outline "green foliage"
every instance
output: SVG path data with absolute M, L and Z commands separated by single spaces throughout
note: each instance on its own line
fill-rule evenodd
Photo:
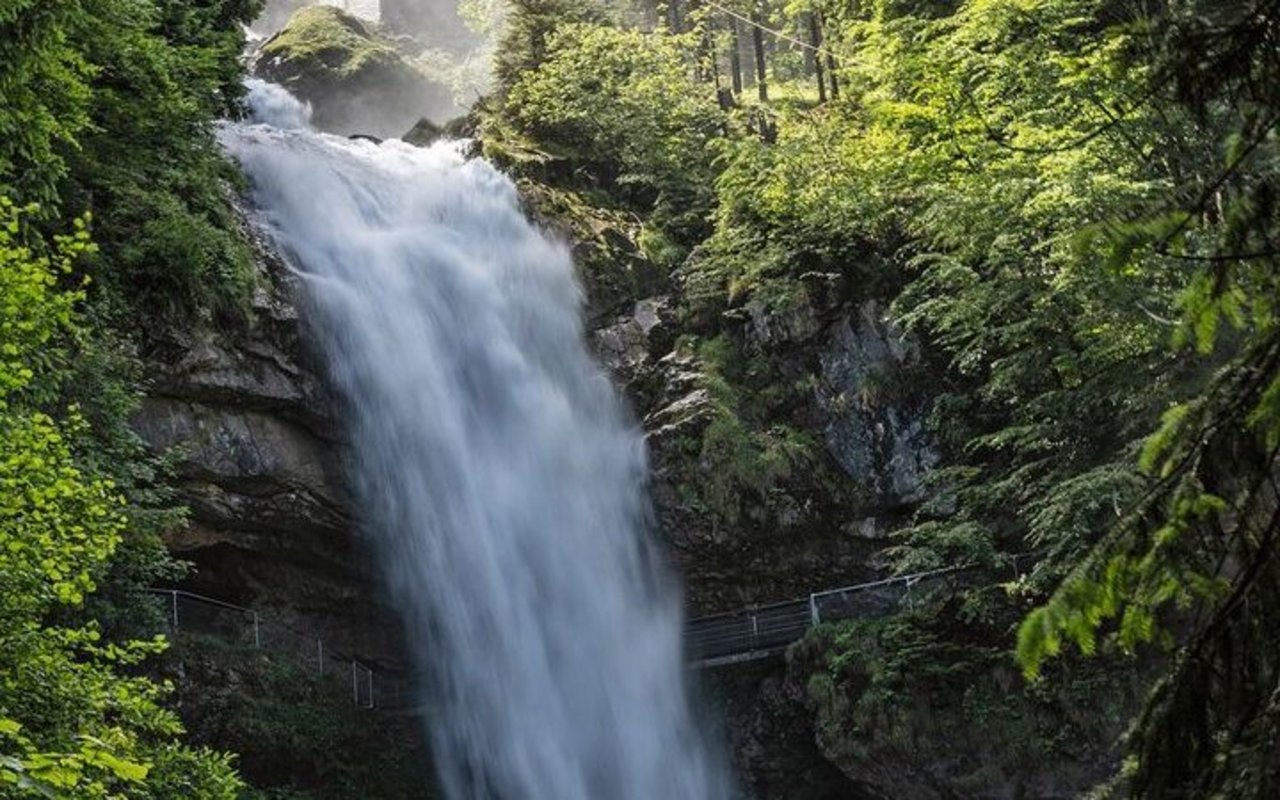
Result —
M 4 183 L 6 195 L 49 204 L 57 199 L 57 182 L 67 174 L 62 154 L 89 122 L 89 80 L 93 71 L 73 42 L 69 42 L 65 30 L 93 11 L 83 3 L 44 3 L 37 0 L 4 0 L 0 5 L 0 85 L 0 95 L 5 99 L 0 109 L 0 178 Z
M 58 373 L 56 403 L 77 408 L 92 435 L 78 438 L 74 443 L 76 459 L 88 469 L 108 477 L 126 502 L 122 510 L 128 524 L 95 593 L 87 598 L 84 613 L 101 625 L 104 635 L 113 639 L 142 636 L 155 629 L 157 609 L 142 592 L 165 581 L 175 581 L 185 576 L 185 565 L 173 560 L 161 537 L 187 525 L 187 511 L 168 482 L 171 462 L 179 454 L 153 455 L 130 424 L 141 400 L 142 365 L 131 349 L 103 325 L 88 324 L 77 335 L 67 367 Z
M 1139 679 L 1118 680 L 1107 663 L 1077 664 L 1053 684 L 1021 684 L 1001 639 L 1013 615 L 1007 612 L 993 625 L 978 625 L 958 619 L 958 608 L 943 597 L 932 597 L 912 609 L 888 618 L 844 622 L 819 628 L 790 651 L 790 667 L 806 677 L 807 696 L 816 712 L 819 742 L 837 762 L 877 765 L 891 773 L 897 765 L 928 765 L 927 769 L 907 770 L 884 780 L 900 796 L 924 795 L 945 786 L 963 796 L 983 796 L 997 790 L 1035 794 L 1047 774 L 1059 782 L 1087 783 L 1101 773 L 1098 767 L 1111 743 L 1122 733 L 1137 702 Z
M 704 216 L 712 203 L 709 143 L 724 123 L 709 94 L 694 82 L 679 46 L 665 36 L 590 24 L 562 24 L 546 40 L 546 58 L 536 68 L 523 74 L 511 85 L 503 111 L 536 140 L 551 141 L 572 149 L 578 170 L 589 174 L 600 184 L 619 187 L 623 194 L 641 207 L 653 209 L 653 218 L 677 239 L 689 243 L 706 230 Z
M 744 398 L 738 387 L 753 380 L 741 372 L 755 370 L 754 380 L 770 380 L 763 364 L 745 365 L 733 344 L 723 336 L 703 342 L 685 341 L 677 350 L 695 351 L 701 383 L 708 396 L 706 424 L 697 440 L 686 443 L 689 460 L 698 466 L 682 486 L 688 502 L 708 513 L 716 524 L 735 529 L 748 521 L 765 522 L 770 514 L 776 513 L 778 497 L 784 495 L 787 484 L 799 474 L 818 469 L 818 443 L 806 433 L 784 424 L 763 422 L 762 408 Z
M 501 42 L 496 50 L 494 68 L 499 94 L 505 94 L 526 73 L 536 69 L 547 60 L 549 39 L 560 26 L 580 23 L 595 24 L 603 21 L 603 16 L 596 5 L 582 0 L 511 0 L 508 5 Z
M 239 96 L 241 34 L 238 24 L 255 14 L 259 0 L 220 0 L 196 3 L 185 0 L 88 0 L 55 4 L 6 0 L 0 7 L 0 82 L 6 101 L 0 112 L 0 184 L 9 196 L 41 203 L 49 228 L 57 229 L 56 219 L 90 212 L 105 224 L 94 232 L 100 252 L 81 264 L 97 281 L 95 301 L 129 323 L 243 313 L 251 288 L 248 253 L 228 208 L 226 186 L 231 174 L 213 138 L 213 119 L 232 110 Z
M 129 524 L 117 485 L 77 457 L 79 446 L 91 437 L 85 417 L 76 406 L 59 409 L 55 418 L 33 402 L 52 367 L 66 362 L 65 343 L 76 335 L 80 321 L 73 308 L 83 294 L 58 290 L 58 277 L 72 271 L 73 260 L 93 250 L 83 226 L 49 247 L 23 233 L 24 222 L 36 209 L 17 210 L 8 199 L 0 199 L 0 446 L 0 660 L 0 793 L 7 797 L 144 798 L 197 797 L 218 800 L 234 798 L 240 786 L 225 757 L 172 744 L 181 727 L 174 716 L 160 707 L 161 687 L 124 673 L 164 646 L 162 640 L 107 642 L 96 624 L 63 625 L 56 622 L 81 607 L 100 581 Z
M 136 404 L 137 359 L 110 325 L 212 315 L 242 306 L 249 292 L 248 261 L 226 201 L 228 172 L 213 140 L 212 120 L 232 107 L 239 93 L 240 22 L 256 11 L 257 1 L 106 0 L 46 3 L 9 0 L 0 4 L 0 225 L 0 552 L 0 795 L 19 796 L 233 799 L 241 789 L 227 756 L 180 745 L 178 719 L 161 707 L 163 688 L 135 675 L 142 660 L 163 648 L 162 642 L 129 638 L 145 616 L 134 590 L 177 569 L 160 545 L 159 532 L 183 519 L 162 482 L 163 465 L 148 456 L 126 423 Z M 9 197 L 41 203 L 19 211 Z M 93 212 L 95 244 L 89 242 L 88 212 Z
M 1227 649 L 1247 631 L 1264 651 L 1279 597 L 1262 587 L 1277 523 L 1263 487 L 1275 468 L 1277 396 L 1276 139 L 1275 77 L 1274 2 L 1187 5 L 1149 18 L 1105 0 L 974 0 L 946 15 L 893 3 L 846 15 L 839 33 L 845 101 L 820 113 L 779 117 L 776 144 L 735 144 L 720 180 L 720 237 L 773 242 L 778 228 L 890 243 L 909 280 L 894 303 L 900 319 L 949 359 L 948 382 L 935 406 L 934 423 L 949 464 L 935 475 L 935 495 L 894 549 L 902 570 L 958 562 L 997 564 L 1010 553 L 1035 551 L 1039 557 L 1026 588 L 1053 595 L 1022 624 L 1017 651 L 1029 676 L 1070 643 L 1086 653 L 1133 650 L 1146 641 L 1177 649 L 1177 665 L 1138 724 L 1134 791 L 1151 797 L 1205 791 L 1230 770 L 1207 766 L 1233 754 L 1230 729 L 1260 735 L 1260 699 L 1208 706 L 1206 697 L 1234 698 L 1231 687 L 1274 685 L 1274 664 Z M 707 260 L 713 289 L 761 283 L 750 259 Z M 1190 609 L 1216 609 L 1209 625 L 1179 639 L 1172 632 Z M 1248 793 L 1263 797 L 1276 778 L 1260 769 Z M 1173 729 L 1189 715 L 1200 721 L 1192 738 Z M 1266 746 L 1248 738 L 1236 749 L 1253 759 Z
M 709 167 L 690 150 L 684 161 L 715 181 L 713 230 L 677 271 L 682 318 L 721 350 L 747 302 L 784 312 L 798 295 L 800 276 L 812 271 L 842 274 L 860 296 L 891 297 L 897 318 L 923 341 L 938 371 L 931 426 L 945 458 L 932 494 L 889 554 L 903 571 L 963 562 L 1006 569 L 1017 553 L 1035 553 L 1035 563 L 1006 598 L 973 592 L 962 615 L 971 625 L 1027 612 L 1015 646 L 1024 674 L 1035 677 L 1069 646 L 1089 654 L 1132 654 L 1145 642 L 1170 653 L 1170 663 L 1131 735 L 1127 790 L 1141 797 L 1270 796 L 1280 784 L 1275 755 L 1280 612 L 1275 485 L 1280 434 L 1280 273 L 1276 243 L 1280 226 L 1280 1 L 1138 4 L 1108 0 L 887 1 L 817 5 L 825 18 L 824 47 L 838 55 L 839 98 L 824 105 L 778 101 L 733 112 L 702 152 L 714 154 Z M 748 411 L 752 370 L 710 351 L 701 359 L 733 368 L 707 370 L 718 411 L 690 455 L 716 465 L 708 496 L 732 498 L 729 476 L 779 476 L 788 448 L 762 438 L 777 407 Z M 570 74 L 601 82 L 591 67 L 611 63 L 584 32 L 544 57 L 566 67 L 516 101 L 527 129 L 541 123 L 541 138 L 600 148 L 591 158 L 624 152 L 625 142 L 591 131 L 591 122 L 609 114 L 608 99 L 569 100 L 577 118 L 556 118 Z M 865 641 L 828 640 L 833 657 L 900 665 L 905 683 L 961 656 L 948 649 L 975 629 L 935 630 L 925 645 L 910 636 L 882 638 L 862 660 Z M 705 74 L 713 12 L 693 14 L 694 35 L 661 39 Z M 868 706 L 850 706 L 851 683 L 831 683 L 835 725 L 884 713 L 887 694 L 861 693 Z M 642 102 L 651 116 L 668 99 L 647 95 Z M 991 647 L 1013 647 L 1011 624 Z M 1055 691 L 1038 681 L 1027 692 Z
M 386 800 L 421 800 L 435 796 L 431 789 L 430 758 L 421 735 L 421 720 L 398 710 L 371 710 L 353 705 L 349 683 L 318 679 L 313 666 L 278 651 L 256 649 L 250 644 L 235 644 L 219 637 L 185 633 L 175 638 L 173 648 L 160 659 L 161 670 L 190 685 L 184 692 L 183 712 L 193 739 L 220 742 L 241 754 L 241 773 L 253 787 L 246 796 L 254 800 L 346 800 L 355 796 Z
M 171 321 L 245 315 L 252 287 L 250 256 L 228 202 L 228 186 L 234 176 L 213 138 L 213 120 L 232 111 L 241 93 L 239 55 L 243 42 L 238 22 L 249 19 L 259 4 L 256 0 L 225 0 L 195 4 L 185 0 L 164 0 L 130 12 L 127 25 L 109 15 L 81 33 L 83 51 L 104 77 L 93 82 L 92 130 L 82 137 L 71 161 L 72 182 L 66 197 L 74 208 L 83 204 L 106 224 L 94 232 L 102 255 L 87 267 L 101 288 L 104 304 L 123 318 Z

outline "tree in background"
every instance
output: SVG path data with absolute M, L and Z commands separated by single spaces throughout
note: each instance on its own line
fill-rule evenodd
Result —
M 933 429 L 948 455 L 935 498 L 901 534 L 896 553 L 904 571 L 965 562 L 1006 568 L 1013 553 L 1037 552 L 1037 565 L 1006 595 L 971 591 L 963 612 L 969 623 L 941 634 L 959 642 L 995 630 L 1003 642 L 1018 627 L 1018 656 L 1031 677 L 1069 642 L 1088 654 L 1105 651 L 1116 670 L 1136 668 L 1123 656 L 1152 641 L 1172 659 L 1134 727 L 1122 785 L 1137 796 L 1268 796 L 1275 791 L 1280 591 L 1276 476 L 1280 389 L 1275 297 L 1280 296 L 1277 238 L 1277 5 L 1273 0 L 1150 7 L 1100 0 L 989 0 L 945 8 L 933 2 L 880 2 L 842 18 L 844 102 L 823 116 L 783 116 L 777 145 L 741 144 L 720 179 L 721 237 L 747 239 L 751 230 L 814 243 L 828 238 L 903 243 L 889 252 L 904 269 L 895 309 L 947 362 Z M 1043 680 L 1063 684 L 1080 670 L 1072 660 Z M 1017 623 L 1027 602 L 1040 607 Z
M 21 202 L 38 202 L 51 232 L 58 232 L 57 218 L 93 212 L 99 249 L 80 264 L 96 281 L 90 297 L 101 313 L 117 317 L 124 328 L 140 319 L 170 321 L 186 318 L 244 315 L 252 285 L 247 249 L 238 239 L 224 189 L 234 175 L 212 138 L 214 120 L 234 111 L 240 96 L 241 22 L 253 19 L 259 0 L 145 0 L 81 0 L 56 4 L 3 0 L 0 5 L 0 86 L 7 101 L 0 110 L 0 180 L 7 195 Z
M 1149 105 L 1160 111 L 1165 104 L 1191 117 L 1187 130 L 1164 126 L 1158 144 L 1164 153 L 1169 190 L 1159 200 L 1090 232 L 1109 249 L 1113 265 L 1136 263 L 1185 275 L 1172 342 L 1175 351 L 1207 359 L 1215 368 L 1204 390 L 1164 408 L 1161 427 L 1144 444 L 1139 463 L 1145 479 L 1144 493 L 1092 547 L 1045 605 L 1033 613 L 1022 627 L 1018 654 L 1032 674 L 1067 641 L 1091 653 L 1106 634 L 1128 649 L 1145 641 L 1176 641 L 1170 670 L 1163 676 L 1133 731 L 1132 793 L 1141 797 L 1270 797 L 1280 789 L 1280 488 L 1280 188 L 1280 1 L 1249 0 L 1229 3 L 1191 2 L 1130 23 L 1136 45 L 1123 55 L 1128 62 L 1150 58 Z
M 513 0 L 506 16 L 506 28 L 496 53 L 494 68 L 498 94 L 505 94 L 525 73 L 535 69 L 546 60 L 548 53 L 548 40 L 560 26 L 575 23 L 599 23 L 603 18 L 601 10 L 594 4 L 580 0 Z
M 615 187 L 633 203 L 655 214 L 675 237 L 690 241 L 701 236 L 712 195 L 709 144 L 724 124 L 711 93 L 692 79 L 692 70 L 683 56 L 693 34 L 678 38 L 593 24 L 566 24 L 546 41 L 546 56 L 536 69 L 527 70 L 509 90 L 505 111 L 520 126 L 542 141 L 553 141 L 572 151 L 580 169 L 591 173 L 598 185 Z

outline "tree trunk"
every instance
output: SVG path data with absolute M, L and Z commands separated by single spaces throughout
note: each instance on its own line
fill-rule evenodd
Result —
M 827 74 L 829 83 L 831 100 L 834 100 L 838 98 L 839 89 L 837 81 L 837 64 L 834 56 L 828 49 L 827 62 Z M 818 21 L 819 28 L 823 29 L 823 18 L 819 14 Z
M 752 12 L 752 37 L 756 71 L 758 96 L 761 102 L 767 102 L 768 98 L 766 70 L 766 56 L 764 48 L 763 26 L 764 12 L 764 0 L 757 0 Z
M 735 97 L 742 94 L 743 89 L 743 83 L 741 53 L 741 47 L 738 22 L 736 18 L 730 17 L 731 44 L 730 49 L 730 67 L 732 87 Z
M 707 80 L 713 84 L 718 94 L 720 87 L 720 79 L 718 55 L 715 46 L 715 32 L 714 19 L 709 19 L 706 24 L 700 46 L 699 69 L 705 64 L 708 71 Z
M 808 16 L 808 21 L 810 45 L 813 49 L 813 62 L 820 102 L 825 104 L 827 97 L 824 75 L 823 56 L 821 49 L 821 36 L 817 12 L 811 12 Z

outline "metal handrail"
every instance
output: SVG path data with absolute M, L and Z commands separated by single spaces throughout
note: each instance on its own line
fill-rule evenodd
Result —
M 317 662 L 320 674 L 324 675 L 324 663 L 327 658 L 350 662 L 352 677 L 352 695 L 354 704 L 369 709 L 376 707 L 374 689 L 374 669 L 357 659 L 347 657 L 325 645 L 323 640 L 310 634 L 301 632 L 288 625 L 275 622 L 280 629 L 299 639 L 315 639 L 317 650 Z M 164 588 L 146 588 L 145 592 L 153 595 L 170 597 L 172 601 L 170 619 L 175 630 L 179 630 L 181 626 L 178 610 L 178 598 L 248 615 L 252 622 L 255 649 L 262 649 L 261 618 L 256 610 L 215 598 L 180 589 Z M 365 689 L 368 701 L 361 702 L 361 689 L 359 675 L 362 670 L 365 675 Z
M 813 593 L 805 597 L 779 601 L 764 605 L 753 606 L 705 615 L 689 619 L 688 623 L 703 622 L 715 619 L 748 616 L 764 611 L 797 604 L 807 605 L 811 598 L 817 598 L 855 591 L 859 591 L 906 582 L 910 585 L 924 578 L 979 568 L 977 564 L 966 564 L 907 574 L 894 576 Z
M 153 594 L 174 595 L 233 610 L 240 611 L 252 614 L 256 612 L 252 609 L 234 604 L 221 600 L 179 589 L 147 588 L 145 591 Z
M 695 664 L 731 663 L 770 655 L 798 640 L 811 628 L 822 623 L 821 601 L 832 597 L 855 594 L 901 584 L 909 595 L 911 588 L 921 581 L 980 568 L 978 564 L 965 564 L 873 580 L 812 593 L 805 598 L 799 598 L 708 615 L 686 620 L 684 634 L 685 647 L 697 660 Z M 261 648 L 261 620 L 256 610 L 185 590 L 155 588 L 147 592 L 172 597 L 172 621 L 176 630 L 179 626 L 177 600 L 181 598 L 248 615 L 252 619 L 255 647 Z M 359 670 L 365 670 L 368 698 L 366 708 L 374 708 L 374 670 L 358 660 L 339 655 L 338 660 L 351 663 L 353 701 L 360 706 Z M 322 674 L 326 655 L 331 659 L 338 654 L 327 653 L 324 641 L 315 636 L 318 663 Z M 296 637 L 314 638 L 281 623 L 273 623 Z M 1015 570 L 1019 559 L 1035 555 L 1030 553 L 1014 555 Z
M 685 643 L 698 665 L 726 664 L 767 656 L 802 638 L 805 632 L 823 622 L 822 601 L 834 597 L 857 594 L 886 587 L 902 586 L 906 597 L 910 596 L 911 589 L 920 582 L 952 574 L 978 569 L 981 565 L 970 563 L 878 579 L 812 593 L 806 598 L 800 598 L 693 618 L 686 622 Z M 1013 555 L 1015 570 L 1019 559 L 1030 557 L 1035 553 Z M 849 614 L 841 614 L 835 618 L 846 618 Z M 804 617 L 789 616 L 799 613 Z
M 809 598 L 819 598 L 889 586 L 898 583 L 905 583 L 908 587 L 924 579 L 979 568 L 974 564 L 948 567 L 908 574 L 889 577 L 839 588 L 812 593 Z

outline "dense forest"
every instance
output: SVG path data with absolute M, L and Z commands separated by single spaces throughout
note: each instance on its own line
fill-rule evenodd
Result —
M 883 563 L 900 574 L 963 563 L 985 578 L 884 620 L 819 626 L 787 655 L 806 677 L 820 740 L 849 759 L 874 759 L 885 747 L 945 759 L 914 713 L 920 696 L 943 698 L 930 713 L 959 719 L 999 764 L 1120 741 L 1121 756 L 1094 796 L 1268 798 L 1280 792 L 1280 41 L 1280 0 L 672 0 L 667 4 L 513 0 L 508 8 L 466 6 L 484 31 L 499 27 L 491 89 L 466 122 L 483 155 L 558 204 L 639 220 L 638 247 L 676 286 L 677 351 L 702 365 L 716 413 L 690 455 L 701 467 L 688 501 L 725 526 L 775 502 L 775 487 L 802 473 L 827 481 L 819 444 L 790 415 L 811 385 L 732 333 L 748 306 L 781 316 L 805 302 L 814 274 L 838 275 L 847 300 L 881 300 L 925 354 L 912 375 L 886 377 L 870 394 L 925 390 L 940 460 L 925 500 L 900 522 Z M 258 0 L 0 0 L 0 782 L 0 797 L 236 798 L 247 795 L 232 754 L 186 745 L 165 686 L 144 668 L 167 644 L 149 634 L 157 609 L 139 590 L 183 574 L 161 537 L 186 523 L 165 455 L 150 453 L 130 427 L 153 334 L 166 327 L 247 325 L 255 282 L 251 250 L 230 200 L 244 183 L 215 143 L 215 121 L 241 114 L 243 29 L 261 10 Z
M 1057 698 L 1105 712 L 1105 686 L 1126 670 L 1150 675 L 1150 688 L 1126 736 L 1129 755 L 1111 788 L 1143 797 L 1266 796 L 1275 790 L 1277 687 L 1276 455 L 1280 440 L 1276 171 L 1280 81 L 1275 2 L 1150 3 L 1085 0 L 884 3 L 672 4 L 653 34 L 613 25 L 586 4 L 517 3 L 498 63 L 501 103 L 491 123 L 498 152 L 508 136 L 515 164 L 547 151 L 565 159 L 584 193 L 604 185 L 610 198 L 644 215 L 649 245 L 677 268 L 690 344 L 737 373 L 736 432 L 706 438 L 704 453 L 764 499 L 771 476 L 806 466 L 804 447 L 769 422 L 783 402 L 759 391 L 769 359 L 718 339 L 719 319 L 754 298 L 775 309 L 795 303 L 807 272 L 838 271 L 864 296 L 891 298 L 895 315 L 931 350 L 932 427 L 945 454 L 932 497 L 897 534 L 892 560 L 900 571 L 962 563 L 987 564 L 1000 585 L 886 625 L 820 632 L 818 690 L 828 698 L 822 722 L 856 749 L 870 719 L 909 718 L 913 693 L 948 685 L 960 693 L 1013 652 L 1033 695 L 1091 674 L 1070 651 L 1099 658 L 1113 676 Z M 1004 748 L 1038 757 L 1035 730 L 1002 737 L 999 725 L 985 733 Z M 1017 716 L 1003 691 L 958 712 Z M 1005 583 L 1015 555 L 1033 554 L 1034 566 Z

